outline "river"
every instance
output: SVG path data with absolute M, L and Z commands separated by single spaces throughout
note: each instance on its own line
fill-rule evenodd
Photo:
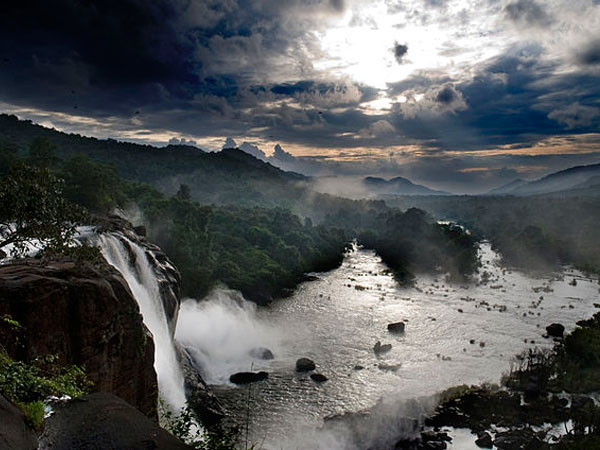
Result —
M 292 296 L 260 308 L 244 300 L 235 292 L 219 288 L 204 302 L 189 300 L 182 304 L 176 337 L 191 353 L 207 381 L 248 436 L 248 441 L 263 449 L 350 449 L 390 445 L 413 425 L 401 417 L 416 417 L 435 408 L 437 393 L 452 386 L 464 384 L 498 383 L 516 354 L 535 346 L 552 346 L 552 340 L 543 337 L 547 324 L 560 321 L 570 331 L 578 320 L 593 316 L 599 297 L 599 282 L 568 268 L 561 272 L 536 276 L 506 269 L 486 241 L 478 249 L 482 267 L 470 283 L 450 284 L 441 276 L 418 276 L 414 287 L 400 287 L 374 252 L 356 248 L 349 252 L 338 269 L 316 275 L 316 279 L 301 284 Z M 231 373 L 264 370 L 270 374 L 268 380 L 238 388 L 227 381 Z M 295 373 L 295 360 L 301 357 L 310 357 L 328 381 L 316 384 L 308 375 Z M 252 350 L 259 347 L 269 348 L 276 358 L 266 361 L 249 356 Z M 387 324 L 399 321 L 406 322 L 405 333 L 397 336 L 388 332 Z M 391 352 L 378 356 L 373 352 L 376 341 L 392 344 Z

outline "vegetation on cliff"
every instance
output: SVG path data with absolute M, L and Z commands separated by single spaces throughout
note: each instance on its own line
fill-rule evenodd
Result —
M 52 355 L 37 358 L 30 363 L 15 360 L 8 355 L 4 347 L 0 344 L 0 393 L 23 411 L 33 427 L 39 428 L 43 421 L 45 413 L 44 401 L 52 396 L 60 398 L 64 396 L 77 397 L 85 393 L 90 388 L 90 384 L 86 377 L 85 373 L 80 367 L 73 365 L 64 366 L 58 363 L 58 359 Z M 0 317 L 0 328 L 11 328 L 13 332 L 19 332 L 21 325 L 7 315 Z

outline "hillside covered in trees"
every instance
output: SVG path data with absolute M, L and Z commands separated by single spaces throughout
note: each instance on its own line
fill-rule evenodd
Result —
M 234 148 L 211 154 L 191 147 L 167 147 L 163 149 L 64 134 L 6 116 L 0 116 L 0 173 L 9 177 L 16 167 L 23 164 L 48 169 L 64 180 L 64 197 L 96 215 L 106 215 L 117 209 L 128 211 L 128 215 L 147 226 L 149 238 L 164 249 L 181 271 L 185 295 L 202 297 L 217 283 L 222 282 L 242 292 L 249 298 L 262 303 L 286 294 L 309 272 L 329 270 L 339 265 L 350 242 L 355 239 L 369 248 L 375 249 L 401 282 L 409 282 L 416 271 L 445 271 L 462 278 L 476 267 L 476 241 L 458 227 L 438 224 L 433 217 L 415 209 L 404 212 L 390 208 L 382 201 L 352 200 L 317 193 L 302 183 L 303 177 L 284 172 Z

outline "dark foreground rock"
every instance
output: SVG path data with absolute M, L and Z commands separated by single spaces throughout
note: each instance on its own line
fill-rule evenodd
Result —
M 264 380 L 268 378 L 268 373 L 263 371 L 258 372 L 242 372 L 236 373 L 230 376 L 230 382 L 237 384 L 247 384 Z
M 301 358 L 296 361 L 296 371 L 301 372 L 307 372 L 313 370 L 315 370 L 316 367 L 315 362 L 308 358 Z
M 558 323 L 554 323 L 546 327 L 546 330 L 548 334 L 548 336 L 553 337 L 563 337 L 565 329 L 563 325 Z
M 130 405 L 113 395 L 105 393 L 94 393 L 56 406 L 54 414 L 45 422 L 43 432 L 40 438 L 40 450 L 94 450 L 98 449 L 109 450 L 147 450 L 151 449 L 172 450 L 183 450 L 191 448 L 158 426 Z
M 120 397 L 150 417 L 156 418 L 157 390 L 156 375 L 154 369 L 154 346 L 150 335 L 143 323 L 137 302 L 133 297 L 126 282 L 118 272 L 107 265 L 80 265 L 67 261 L 51 262 L 43 264 L 38 260 L 26 260 L 0 267 L 0 316 L 7 315 L 22 324 L 22 330 L 0 327 L 0 341 L 13 359 L 29 362 L 40 356 L 56 355 L 60 364 L 73 364 L 84 367 L 95 391 L 110 392 Z
M 27 425 L 24 414 L 4 397 L 0 394 L 0 449 L 5 450 L 33 450 L 38 448 L 38 442 L 36 433 Z

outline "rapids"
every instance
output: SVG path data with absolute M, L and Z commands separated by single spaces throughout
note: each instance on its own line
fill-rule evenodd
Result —
M 588 318 L 597 310 L 593 303 L 598 302 L 598 281 L 567 268 L 563 272 L 534 276 L 504 268 L 488 242 L 482 242 L 479 250 L 482 266 L 473 282 L 458 284 L 447 282 L 443 276 L 418 276 L 415 287 L 400 287 L 374 252 L 356 248 L 349 252 L 340 268 L 316 275 L 316 280 L 303 283 L 291 297 L 279 300 L 267 307 L 257 308 L 232 291 L 216 290 L 203 302 L 189 300 L 182 304 L 176 337 L 189 351 L 220 399 L 244 430 L 247 424 L 249 441 L 267 449 L 350 449 L 390 445 L 402 433 L 410 430 L 411 423 L 399 419 L 403 417 L 415 417 L 436 407 L 436 393 L 453 386 L 463 384 L 498 383 L 517 354 L 531 347 L 549 347 L 553 341 L 543 337 L 547 325 L 559 321 L 570 331 L 580 319 Z M 249 370 L 269 371 L 269 380 L 237 388 L 227 381 L 232 373 Z M 295 373 L 295 360 L 301 357 L 309 357 L 317 363 L 316 371 L 330 378 L 326 383 L 317 384 L 308 375 Z M 276 355 L 273 360 L 259 360 L 249 354 L 256 347 L 267 347 Z M 405 333 L 397 336 L 388 332 L 387 324 L 399 321 L 407 323 Z M 391 351 L 377 356 L 372 349 L 376 341 L 393 344 Z

